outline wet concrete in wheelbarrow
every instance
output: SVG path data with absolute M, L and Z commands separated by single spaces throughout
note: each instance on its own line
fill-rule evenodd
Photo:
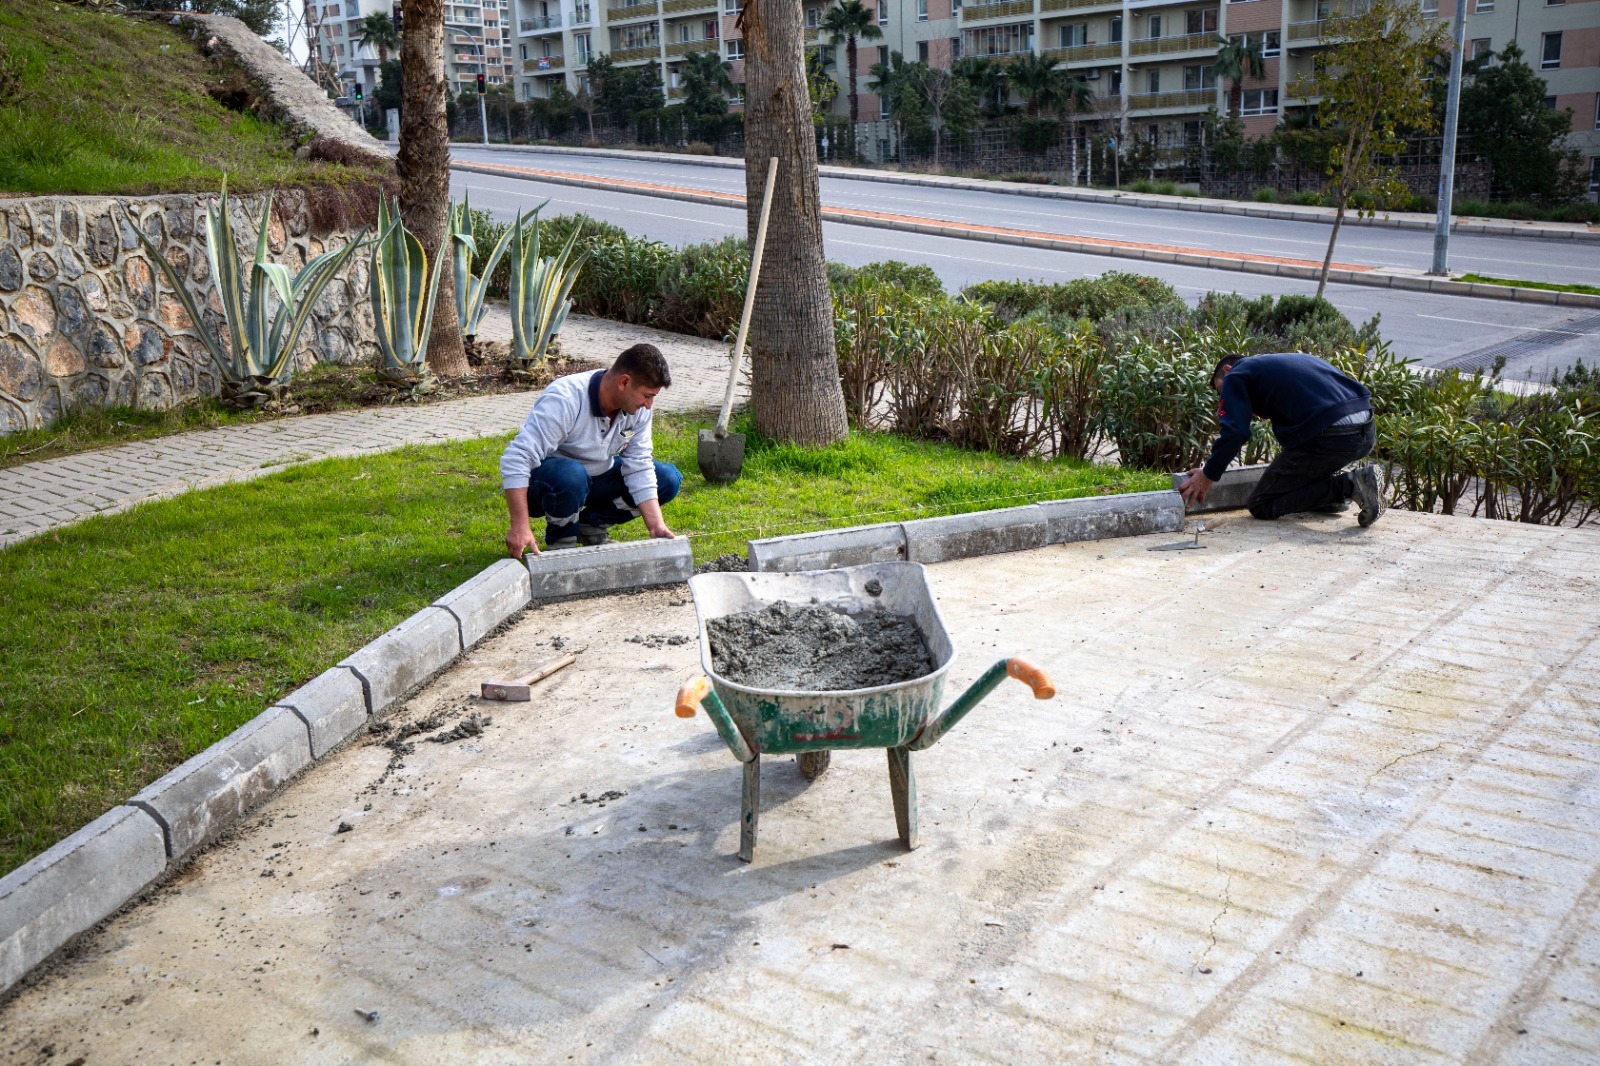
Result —
M 782 691 L 834 692 L 894 684 L 924 677 L 934 670 L 932 655 L 913 618 L 870 608 L 849 613 L 829 607 L 779 601 L 762 609 L 711 619 L 707 625 L 714 668 L 719 676 L 753 688 Z
M 1599 534 L 1390 512 L 1368 532 L 1343 517 L 1266 524 L 1235 518 L 1196 552 L 1147 552 L 1171 536 L 1081 544 L 934 566 L 928 575 L 957 645 L 946 700 L 1001 655 L 1027 655 L 1052 672 L 1061 696 L 1044 702 L 1008 681 L 935 747 L 918 755 L 923 847 L 908 854 L 897 842 L 882 754 L 843 751 L 811 786 L 776 759 L 764 776 L 760 843 L 752 866 L 736 860 L 740 772 L 705 718 L 675 719 L 671 696 L 696 666 L 696 644 L 639 646 L 632 634 L 694 635 L 693 611 L 682 588 L 536 608 L 409 702 L 395 722 L 447 715 L 400 759 L 375 736 L 333 755 L 144 903 L 118 917 L 0 1010 L 0 1063 L 558 1062 L 1578 1062 L 1600 1058 L 1600 777 Z M 558 634 L 580 661 L 541 684 L 532 703 L 485 706 L 471 698 L 479 681 L 549 658 Z M 476 713 L 493 722 L 455 743 L 419 743 Z

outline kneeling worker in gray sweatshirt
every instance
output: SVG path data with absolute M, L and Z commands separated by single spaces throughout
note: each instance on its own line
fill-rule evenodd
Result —
M 661 505 L 676 497 L 682 478 L 676 467 L 652 459 L 652 408 L 655 397 L 672 382 L 664 355 L 653 345 L 641 343 L 624 350 L 609 370 L 584 372 L 559 378 L 544 389 L 516 437 L 508 444 L 501 461 L 502 482 L 511 521 L 506 539 L 509 556 L 519 559 L 528 550 L 539 553 L 530 518 L 546 517 L 546 549 L 602 544 L 609 540 L 609 527 L 642 516 L 651 538 L 675 538 L 662 516 Z

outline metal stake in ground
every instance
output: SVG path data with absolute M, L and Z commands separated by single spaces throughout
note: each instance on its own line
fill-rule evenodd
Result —
M 769 162 L 757 235 L 753 250 L 750 274 L 725 395 L 715 430 L 700 430 L 696 457 L 702 475 L 707 481 L 730 482 L 735 480 L 741 475 L 745 441 L 743 434 L 727 432 L 742 361 L 748 328 L 757 287 L 778 163 L 778 157 L 772 157 Z

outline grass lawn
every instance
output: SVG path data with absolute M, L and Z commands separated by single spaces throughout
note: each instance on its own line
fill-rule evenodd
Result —
M 160 21 L 31 0 L 0 0 L 0 189 L 24 193 L 115 193 L 215 191 L 225 171 L 234 191 L 339 179 L 345 168 L 297 160 L 286 128 L 225 106 L 208 89 L 224 93 L 241 77 L 203 56 L 189 37 Z
M 1471 283 L 1492 284 L 1524 288 L 1595 295 L 1600 295 L 1600 287 L 1577 283 L 1554 283 L 1487 276 L 1474 273 L 1460 275 L 1457 280 Z
M 216 487 L 87 521 L 0 551 L 0 631 L 27 636 L 0 647 L 0 871 L 12 869 L 255 716 L 266 706 L 503 555 L 505 517 L 497 470 L 505 439 L 491 438 L 303 465 L 248 483 Z M 1165 487 L 1167 477 L 1058 461 L 1018 461 L 885 435 L 862 435 L 825 450 L 770 445 L 751 437 L 743 478 L 727 486 L 702 481 L 694 460 L 696 431 L 710 422 L 661 417 L 656 452 L 686 473 L 682 495 L 665 509 L 675 531 L 693 536 L 697 561 L 740 551 L 751 537 L 1020 504 L 1031 500 Z M 643 535 L 635 522 L 619 532 L 625 538 Z

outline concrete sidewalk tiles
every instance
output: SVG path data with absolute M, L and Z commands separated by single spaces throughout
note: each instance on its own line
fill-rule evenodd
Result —
M 255 478 L 296 463 L 329 457 L 368 454 L 407 446 L 514 433 L 523 422 L 538 393 L 525 392 L 298 417 L 192 432 L 0 469 L 0 547 L 98 513 L 110 513 L 200 487 Z M 665 411 L 701 410 L 721 403 L 729 364 L 726 344 L 581 316 L 570 316 L 561 338 L 566 351 L 574 357 L 605 363 L 633 342 L 648 341 L 662 347 L 674 371 L 674 386 L 663 393 L 657 407 Z M 479 333 L 487 340 L 509 339 L 509 316 L 503 307 L 492 307 Z
M 1153 537 L 1087 542 L 932 565 L 928 574 L 957 647 L 945 701 L 998 657 L 1025 656 L 1052 673 L 1060 697 L 1044 702 L 1008 681 L 919 762 L 923 846 L 909 853 L 898 841 L 880 753 L 838 751 L 827 773 L 808 785 L 787 761 L 768 759 L 761 849 L 751 867 L 737 861 L 740 768 L 704 719 L 673 718 L 673 691 L 698 665 L 694 613 L 679 587 L 533 607 L 393 711 L 393 725 L 492 713 L 494 722 L 467 742 L 419 745 L 401 760 L 377 742 L 337 750 L 166 885 L 20 991 L 0 1015 L 0 1062 L 109 1060 L 726 1062 L 1578 1062 L 1600 1058 L 1600 791 L 1598 532 L 1393 512 L 1369 531 L 1340 519 L 1219 522 L 1207 552 L 1147 552 Z M 477 683 L 551 656 L 557 646 L 579 654 L 527 704 L 479 705 Z M 115 842 L 136 856 L 148 838 Z

